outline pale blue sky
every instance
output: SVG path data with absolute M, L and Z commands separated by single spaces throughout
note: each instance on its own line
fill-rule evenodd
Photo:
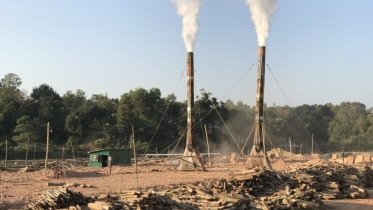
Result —
M 173 92 L 185 66 L 185 47 L 181 37 L 181 20 L 171 2 L 167 0 L 112 0 L 108 1 L 96 0 L 18 0 L 0 0 L 0 78 L 10 72 L 19 75 L 23 82 L 21 88 L 31 92 L 32 88 L 44 83 L 51 85 L 61 96 L 68 90 L 83 89 L 89 98 L 92 94 L 107 93 L 109 97 L 118 98 L 122 94 L 138 87 L 148 88 L 159 87 L 164 97 Z M 303 104 L 322 104 L 329 103 L 338 104 L 344 101 L 357 101 L 365 104 L 368 108 L 373 106 L 372 92 L 373 88 L 373 0 L 351 1 L 334 0 L 324 1 L 279 1 L 278 8 L 273 17 L 267 43 L 267 55 L 266 60 L 293 107 Z M 204 0 L 199 16 L 200 27 L 195 48 L 196 90 L 204 88 L 220 100 L 231 99 L 235 101 L 240 100 L 252 106 L 255 102 L 257 40 L 250 13 L 243 0 Z M 266 74 L 265 100 L 268 104 L 289 105 L 268 68 Z M 185 73 L 175 93 L 179 101 L 186 100 L 186 79 Z M 223 98 L 239 80 L 253 63 L 254 66 L 229 95 Z

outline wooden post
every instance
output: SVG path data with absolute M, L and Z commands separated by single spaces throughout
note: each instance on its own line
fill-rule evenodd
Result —
M 211 161 L 209 147 L 208 132 L 207 134 L 206 124 L 204 124 L 206 138 L 207 148 L 209 163 L 210 168 L 211 166 Z
M 138 180 L 137 167 L 137 163 L 136 150 L 135 139 L 134 132 L 134 128 L 132 125 L 132 138 L 133 142 L 134 156 L 135 165 L 136 181 L 136 187 L 137 185 L 136 189 L 138 190 Z
M 36 142 L 34 145 L 34 159 L 35 161 L 35 157 L 36 155 L 35 156 L 36 152 Z
M 289 147 L 290 155 L 290 162 L 291 160 L 291 138 L 289 136 L 289 143 L 290 149 Z
M 313 153 L 313 133 L 312 135 L 312 141 L 311 152 L 311 156 Z
M 263 138 L 262 136 L 263 140 L 262 138 L 263 146 L 263 152 L 266 159 L 267 157 L 266 149 L 265 142 L 265 137 L 266 133 L 265 135 L 264 123 L 262 128 Z
M 75 165 L 76 168 L 76 160 L 74 150 L 72 143 L 73 142 L 69 142 L 71 143 L 71 147 L 74 159 Z
M 62 152 L 62 160 L 63 162 L 64 154 L 64 147 L 63 145 Z
M 47 126 L 47 139 L 46 152 L 45 165 L 44 174 L 46 177 L 47 165 L 48 160 L 49 140 L 50 124 L 48 121 Z
M 25 166 L 27 166 L 28 155 L 29 145 L 29 138 L 27 138 L 27 144 L 26 153 Z
M 7 144 L 8 146 L 7 142 L 8 142 L 6 138 L 6 147 L 5 160 L 5 168 L 7 168 L 7 155 L 8 147 Z

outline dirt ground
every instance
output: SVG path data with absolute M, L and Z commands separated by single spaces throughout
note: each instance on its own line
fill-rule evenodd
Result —
M 369 196 L 367 199 L 358 199 L 350 200 L 352 199 L 340 200 L 332 200 L 324 201 L 324 205 L 326 205 L 329 209 L 342 210 L 372 210 L 373 208 L 373 189 L 369 189 L 371 190 L 368 190 Z
M 207 172 L 182 172 L 177 170 L 173 167 L 161 165 L 163 164 L 138 166 L 138 173 L 135 173 L 135 166 L 114 166 L 110 175 L 107 168 L 95 169 L 97 168 L 82 167 L 66 170 L 66 178 L 55 179 L 51 170 L 47 170 L 47 177 L 44 176 L 44 170 L 32 172 L 17 173 L 17 172 L 1 172 L 0 195 L 0 209 L 22 209 L 29 202 L 34 202 L 38 200 L 43 191 L 47 189 L 57 189 L 57 186 L 48 186 L 48 182 L 61 182 L 93 185 L 93 188 L 84 188 L 80 187 L 72 188 L 72 190 L 81 192 L 86 196 L 91 196 L 105 194 L 115 194 L 122 190 L 139 190 L 143 191 L 154 190 L 161 190 L 170 185 L 199 181 L 205 179 L 226 178 L 229 171 L 239 171 L 244 169 L 244 162 L 233 165 L 220 163 L 211 168 L 207 168 Z M 369 199 L 342 200 L 324 201 L 325 205 L 330 209 L 351 210 L 355 209 L 362 210 L 373 210 L 373 190 L 369 190 L 370 195 Z M 314 164 L 320 160 L 313 160 L 301 163 L 296 161 L 284 163 L 280 160 L 271 164 L 274 170 L 282 170 L 289 166 L 291 167 L 299 165 Z

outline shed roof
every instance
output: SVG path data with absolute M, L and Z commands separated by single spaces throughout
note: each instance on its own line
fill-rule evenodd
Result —
M 102 151 L 117 150 L 131 150 L 127 148 L 110 148 L 108 149 L 103 149 L 91 151 L 87 152 L 89 153 L 93 153 Z

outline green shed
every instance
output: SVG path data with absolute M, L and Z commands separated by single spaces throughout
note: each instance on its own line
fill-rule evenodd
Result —
M 89 166 L 99 168 L 105 167 L 109 164 L 107 164 L 107 160 L 109 156 L 109 154 L 111 154 L 113 159 L 112 164 L 115 165 L 131 165 L 131 150 L 129 149 L 104 149 L 100 150 L 92 151 L 88 152 L 90 155 Z

